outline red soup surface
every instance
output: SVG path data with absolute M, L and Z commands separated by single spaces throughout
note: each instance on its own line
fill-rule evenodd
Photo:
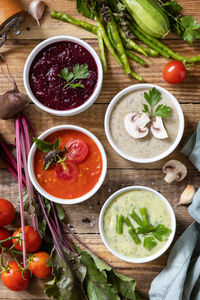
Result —
M 69 162 L 69 174 L 72 171 L 73 176 L 69 178 L 65 176 L 63 178 L 62 173 L 58 172 L 59 168 L 61 168 L 61 165 L 52 163 L 50 167 L 46 170 L 43 169 L 43 161 L 44 153 L 37 149 L 34 158 L 34 173 L 37 180 L 41 187 L 47 192 L 53 196 L 60 198 L 67 199 L 72 199 L 80 197 L 84 195 L 90 191 L 94 187 L 98 181 L 102 172 L 102 157 L 99 149 L 95 142 L 89 137 L 83 133 L 75 130 L 62 130 L 51 134 L 44 140 L 53 144 L 60 136 L 60 149 L 63 150 L 66 145 L 71 145 L 75 140 L 79 140 L 85 142 L 88 148 L 88 152 L 85 158 L 80 162 L 74 162 Z M 84 152 L 84 148 L 80 147 Z

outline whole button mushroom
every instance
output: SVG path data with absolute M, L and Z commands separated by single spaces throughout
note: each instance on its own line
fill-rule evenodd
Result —
M 167 183 L 170 183 L 174 181 L 174 180 L 179 181 L 183 180 L 186 177 L 187 173 L 187 169 L 184 164 L 177 160 L 169 160 L 163 167 L 163 171 L 166 175 L 164 179 Z

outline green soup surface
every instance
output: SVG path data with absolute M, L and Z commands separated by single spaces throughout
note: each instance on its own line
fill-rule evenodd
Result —
M 150 256 L 158 252 L 166 243 L 167 239 L 161 242 L 156 240 L 157 246 L 149 250 L 143 247 L 143 243 L 144 239 L 144 235 L 139 234 L 139 236 L 141 243 L 137 245 L 133 241 L 128 232 L 129 227 L 125 224 L 123 224 L 123 234 L 119 235 L 116 231 L 116 214 L 122 215 L 126 218 L 128 216 L 134 228 L 138 227 L 138 225 L 130 216 L 131 211 L 134 209 L 137 214 L 140 215 L 140 209 L 144 207 L 147 209 L 149 220 L 153 226 L 157 226 L 158 224 L 162 224 L 171 229 L 172 224 L 170 212 L 165 204 L 158 195 L 150 191 L 146 190 L 139 190 L 131 190 L 123 193 L 116 197 L 108 206 L 104 214 L 103 221 L 103 228 L 106 239 L 111 248 L 120 254 L 130 258 L 142 258 Z

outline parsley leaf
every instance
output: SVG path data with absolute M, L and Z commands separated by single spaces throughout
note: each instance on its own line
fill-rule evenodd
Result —
M 196 20 L 191 16 L 182 16 L 181 13 L 182 9 L 183 9 L 181 5 L 180 5 L 175 1 L 169 1 L 165 2 L 164 0 L 158 0 L 159 3 L 161 7 L 168 16 L 172 30 L 178 34 L 181 38 L 191 44 L 197 39 L 200 39 L 200 32 L 198 29 L 200 28 L 200 24 L 198 24 Z
M 155 238 L 160 241 L 162 241 L 166 240 L 169 235 L 171 234 L 172 230 L 166 227 L 162 224 L 160 224 L 154 229 L 156 230 L 152 233 Z
M 159 92 L 155 87 L 153 88 L 151 88 L 153 89 L 148 92 L 150 93 L 145 92 L 144 94 L 144 98 L 146 99 L 149 104 L 149 105 L 153 107 L 154 106 L 158 103 L 159 103 L 162 97 L 161 94 L 160 90 Z
M 172 14 L 177 14 L 184 8 L 175 1 L 168 1 L 170 2 L 162 3 L 162 7 L 167 11 Z
M 171 109 L 170 107 L 161 104 L 157 106 L 156 110 L 154 112 L 154 106 L 158 104 L 161 101 L 162 97 L 160 90 L 159 92 L 155 87 L 150 90 L 148 94 L 147 92 L 144 93 L 144 97 L 150 106 L 150 111 L 147 104 L 143 104 L 143 112 L 148 113 L 151 119 L 154 116 L 159 116 L 163 118 L 165 118 L 169 117 Z
M 165 105 L 161 105 L 163 104 L 159 105 L 156 109 L 156 110 L 153 115 L 155 116 L 159 116 L 163 118 L 168 118 L 170 114 L 171 109 L 172 108 Z
M 155 237 L 150 236 L 149 237 L 145 237 L 143 244 L 143 245 L 146 249 L 150 250 L 156 246 L 157 244 L 157 243 L 154 238 Z
M 73 68 L 73 72 L 70 72 L 68 68 L 64 67 L 58 75 L 58 77 L 62 78 L 63 79 L 67 82 L 65 86 L 62 88 L 64 89 L 69 86 L 73 88 L 74 89 L 78 87 L 83 88 L 84 88 L 84 85 L 80 83 L 74 83 L 74 81 L 80 79 L 84 79 L 88 78 L 89 74 L 88 65 L 86 64 L 81 64 L 83 65 L 76 64 Z

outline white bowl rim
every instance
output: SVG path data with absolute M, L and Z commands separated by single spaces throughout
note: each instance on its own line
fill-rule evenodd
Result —
M 142 163 L 152 163 L 160 160 L 166 157 L 171 153 L 173 152 L 180 142 L 181 139 L 183 135 L 184 129 L 184 117 L 182 109 L 178 101 L 169 91 L 164 88 L 161 87 L 154 84 L 136 84 L 128 87 L 119 92 L 111 101 L 106 111 L 104 122 L 105 132 L 108 140 L 113 149 L 121 156 L 126 159 L 133 162 Z M 120 101 L 121 97 L 128 93 L 132 91 L 143 89 L 153 88 L 154 87 L 166 95 L 167 95 L 174 105 L 177 111 L 179 118 L 179 128 L 177 136 L 173 144 L 164 152 L 157 156 L 150 158 L 138 158 L 127 154 L 120 150 L 113 140 L 113 139 L 110 132 L 110 119 L 111 113 L 114 107 L 118 101 Z
M 167 199 L 161 194 L 155 190 L 146 186 L 130 186 L 121 189 L 112 194 L 106 201 L 103 206 L 100 213 L 99 220 L 99 229 L 101 237 L 105 245 L 110 252 L 117 257 L 127 262 L 134 263 L 144 263 L 149 262 L 156 259 L 162 255 L 170 246 L 174 238 L 176 230 L 176 218 L 173 210 L 171 205 Z M 170 213 L 172 225 L 171 226 L 172 233 L 170 235 L 166 243 L 159 251 L 152 255 L 147 257 L 141 258 L 131 258 L 120 254 L 111 247 L 107 241 L 104 234 L 103 225 L 103 220 L 104 214 L 108 206 L 115 198 L 121 194 L 132 190 L 146 190 L 151 192 L 155 194 L 160 197 L 160 199 L 164 202 L 168 209 Z
M 25 89 L 30 99 L 41 109 L 51 114 L 59 116 L 70 116 L 75 115 L 84 111 L 92 105 L 95 101 L 99 95 L 102 87 L 103 77 L 103 71 L 101 61 L 98 55 L 94 49 L 86 42 L 81 39 L 71 36 L 54 36 L 44 40 L 40 43 L 32 50 L 27 59 L 24 67 L 23 78 Z M 97 70 L 98 76 L 96 85 L 92 94 L 88 100 L 83 104 L 75 109 L 67 110 L 57 110 L 49 108 L 44 105 L 39 101 L 37 99 L 32 92 L 29 81 L 29 71 L 32 63 L 37 54 L 44 48 L 49 45 L 61 41 L 69 41 L 74 42 L 82 46 L 91 54 L 95 61 L 97 66 Z
M 96 144 L 101 154 L 102 158 L 102 172 L 100 177 L 98 181 L 94 187 L 87 193 L 80 197 L 72 199 L 64 199 L 56 197 L 53 196 L 44 190 L 39 184 L 36 178 L 35 177 L 33 167 L 33 160 L 36 149 L 36 147 L 35 143 L 33 144 L 29 153 L 28 160 L 28 171 L 31 182 L 39 193 L 48 199 L 54 202 L 62 204 L 76 204 L 84 201 L 88 199 L 94 195 L 99 189 L 103 183 L 106 175 L 107 169 L 107 160 L 105 151 L 101 143 L 97 137 L 92 133 L 86 129 L 82 127 L 74 125 L 60 125 L 51 128 L 42 133 L 38 138 L 43 139 L 51 134 L 51 133 L 62 130 L 75 130 L 83 133 L 91 138 Z

